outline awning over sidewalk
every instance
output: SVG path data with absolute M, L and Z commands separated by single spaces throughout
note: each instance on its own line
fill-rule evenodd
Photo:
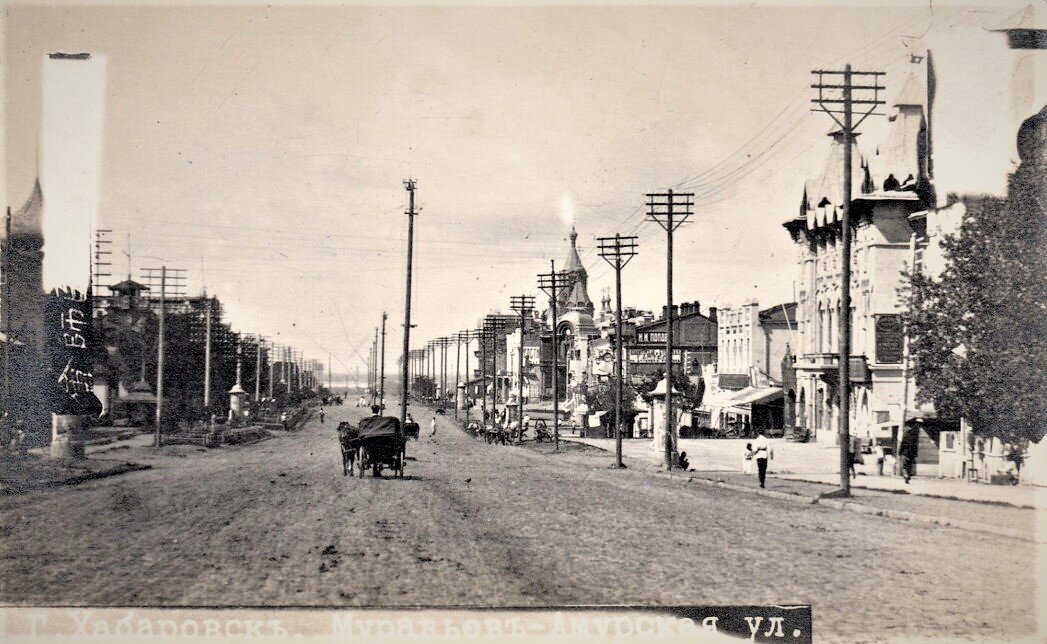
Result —
M 783 397 L 783 393 L 781 387 L 749 387 L 738 392 L 729 402 L 729 407 L 739 407 L 744 405 L 765 404 Z
M 732 390 L 721 390 L 714 395 L 704 398 L 698 410 L 709 414 L 710 413 L 716 412 L 730 403 L 730 401 L 740 392 Z

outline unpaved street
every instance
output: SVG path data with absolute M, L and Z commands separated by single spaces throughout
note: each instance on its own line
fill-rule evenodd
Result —
M 952 529 L 893 521 L 690 484 L 635 469 L 609 471 L 610 456 L 598 451 L 550 455 L 529 449 L 484 445 L 441 420 L 436 442 L 429 441 L 426 417 L 420 441 L 409 443 L 405 480 L 343 477 L 335 433 L 338 419 L 359 417 L 363 410 L 336 406 L 323 426 L 313 419 L 302 430 L 257 444 L 206 451 L 175 446 L 152 458 L 153 470 L 0 500 L 0 599 L 8 604 L 316 606 L 643 604 L 812 604 L 816 639 L 875 641 L 890 637 L 1016 637 L 1034 630 L 1034 594 L 1008 590 L 1035 587 L 1035 545 Z

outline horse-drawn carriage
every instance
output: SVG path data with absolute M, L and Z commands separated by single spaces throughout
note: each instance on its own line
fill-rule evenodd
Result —
M 339 439 L 343 460 L 343 475 L 350 475 L 355 471 L 361 478 L 367 469 L 371 469 L 373 476 L 380 477 L 383 469 L 392 469 L 398 478 L 402 478 L 404 472 L 406 437 L 398 418 L 374 416 L 362 420 L 356 429 L 347 423 L 339 424 Z

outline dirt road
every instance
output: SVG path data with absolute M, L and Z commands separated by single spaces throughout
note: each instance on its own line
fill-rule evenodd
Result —
M 152 463 L 154 469 L 70 487 L 0 499 L 0 600 L 8 604 L 314 606 L 645 604 L 813 604 L 816 637 L 864 642 L 902 636 L 1008 638 L 1034 631 L 1034 588 L 1035 545 L 950 529 L 893 521 L 683 483 L 634 470 L 609 471 L 609 456 L 594 451 L 552 456 L 524 448 L 483 445 L 441 419 L 435 442 L 428 439 L 428 418 L 421 419 L 423 438 L 410 444 L 405 480 L 343 477 L 335 433 L 338 420 L 360 417 L 364 410 L 335 406 L 322 426 L 314 419 L 301 430 L 257 444 L 206 451 L 183 447 L 127 456 Z

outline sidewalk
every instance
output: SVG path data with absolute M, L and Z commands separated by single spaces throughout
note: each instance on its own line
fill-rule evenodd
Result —
M 966 530 L 1042 543 L 1047 536 L 1047 511 L 1033 508 L 1031 499 L 1041 496 L 1038 490 L 1010 487 L 1002 488 L 1005 493 L 1020 493 L 1020 497 L 1002 501 L 975 492 L 963 495 L 962 486 L 991 489 L 999 486 L 987 486 L 937 479 L 915 479 L 907 487 L 902 479 L 860 475 L 852 485 L 852 497 L 845 499 L 824 497 L 839 488 L 838 474 L 793 474 L 770 471 L 766 489 L 759 488 L 756 475 L 742 475 L 740 466 L 708 469 L 706 454 L 713 450 L 708 447 L 691 452 L 690 443 L 734 443 L 738 441 L 680 440 L 681 449 L 687 452 L 693 469 L 687 472 L 675 471 L 668 473 L 661 470 L 662 455 L 652 451 L 649 440 L 624 440 L 623 455 L 629 467 L 686 482 L 723 488 L 799 503 L 814 504 L 888 518 L 961 528 Z M 614 439 L 594 439 L 563 436 L 563 440 L 584 444 L 606 450 L 612 456 L 614 451 Z M 789 444 L 792 448 L 825 449 L 815 445 Z M 782 461 L 778 451 L 780 441 L 774 441 L 777 463 Z
M 866 463 L 856 467 L 858 475 L 851 483 L 852 488 L 884 491 L 896 493 L 991 504 L 1002 504 L 1016 507 L 1042 510 L 1047 509 L 1047 490 L 1030 485 L 1002 486 L 971 483 L 965 481 L 917 475 L 906 485 L 903 478 L 889 475 L 892 461 L 888 460 L 883 477 L 876 473 L 875 459 L 865 454 Z M 774 458 L 769 465 L 769 477 L 823 484 L 827 486 L 839 487 L 839 452 L 835 446 L 792 442 L 781 439 L 771 439 Z M 686 451 L 692 468 L 699 472 L 740 473 L 747 439 L 679 439 L 679 451 Z M 626 438 L 623 442 L 623 456 L 661 465 L 664 455 L 651 447 L 651 440 Z M 581 442 L 613 452 L 615 439 L 588 438 L 566 435 L 561 438 Z

